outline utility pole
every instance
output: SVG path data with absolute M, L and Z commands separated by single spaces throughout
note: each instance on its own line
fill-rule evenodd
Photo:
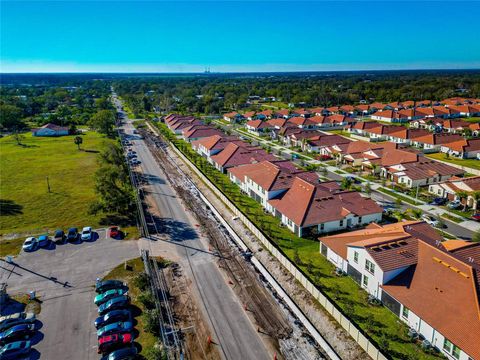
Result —
M 49 178 L 50 177 L 46 176 L 47 187 L 48 189 L 48 193 L 51 193 L 51 190 L 49 182 Z

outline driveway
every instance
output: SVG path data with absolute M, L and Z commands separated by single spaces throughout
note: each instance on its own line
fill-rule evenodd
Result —
M 139 256 L 137 242 L 106 238 L 106 232 L 103 228 L 97 231 L 97 236 L 94 241 L 71 243 L 60 245 L 52 245 L 50 249 L 42 249 L 29 253 L 22 252 L 15 260 L 13 265 L 0 260 L 0 281 L 8 284 L 7 290 L 9 294 L 14 294 L 35 291 L 37 296 L 41 301 L 41 312 L 38 317 L 41 327 L 33 346 L 36 351 L 32 351 L 32 359 L 38 358 L 56 360 L 68 359 L 73 360 L 87 360 L 100 358 L 96 352 L 96 336 L 93 322 L 97 315 L 97 308 L 93 303 L 94 294 L 93 286 L 97 277 L 102 277 L 114 267 L 131 258 Z

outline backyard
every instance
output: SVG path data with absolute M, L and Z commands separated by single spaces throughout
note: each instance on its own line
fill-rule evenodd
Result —
M 318 241 L 301 238 L 296 236 L 280 224 L 278 219 L 265 213 L 259 203 L 241 193 L 239 188 L 230 181 L 227 176 L 219 172 L 204 159 L 192 150 L 189 144 L 177 139 L 169 131 L 164 124 L 156 124 L 162 133 L 182 151 L 229 199 L 233 201 L 244 214 L 259 227 L 274 244 L 299 267 L 309 279 L 370 337 L 376 342 L 380 348 L 391 355 L 395 359 L 435 359 L 439 355 L 429 354 L 421 351 L 419 347 L 410 341 L 407 335 L 407 328 L 398 318 L 385 307 L 372 305 L 368 301 L 368 294 L 364 291 L 349 277 L 335 276 L 335 267 L 320 254 Z
M 86 226 L 99 227 L 105 215 L 99 214 L 95 216 L 88 213 L 90 203 L 95 199 L 93 174 L 98 167 L 97 160 L 97 154 L 105 141 L 112 141 L 95 132 L 89 131 L 81 135 L 83 142 L 79 150 L 73 141 L 73 136 L 55 137 L 34 137 L 30 134 L 25 134 L 20 146 L 11 135 L 0 139 L 0 181 L 2 185 L 0 195 L 1 202 L 0 231 L 0 236 L 10 238 L 40 233 L 70 226 Z M 136 232 L 135 228 L 123 229 L 132 235 Z M 50 190 L 47 184 L 47 175 Z

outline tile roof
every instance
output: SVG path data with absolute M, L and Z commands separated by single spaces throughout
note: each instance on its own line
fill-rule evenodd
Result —
M 221 131 L 215 128 L 208 126 L 199 125 L 194 125 L 184 129 L 182 132 L 183 136 L 185 139 L 209 137 L 214 135 L 218 135 L 222 136 L 224 133 Z
M 302 179 L 296 178 L 293 182 L 291 187 L 281 198 L 269 200 L 269 203 L 280 212 L 286 216 L 298 226 L 308 226 L 315 225 L 331 221 L 344 219 L 347 214 L 352 213 L 358 216 L 362 216 L 370 214 L 381 213 L 382 209 L 371 199 L 364 198 L 357 192 L 352 191 L 336 192 L 332 193 L 330 189 L 323 187 L 321 183 L 313 185 Z
M 283 118 L 275 118 L 267 121 L 267 123 L 275 127 L 281 128 L 282 127 L 287 123 L 287 120 Z
M 444 144 L 444 146 L 450 148 L 450 149 L 455 151 L 462 152 L 479 151 L 480 149 L 480 139 L 463 139 L 449 143 Z
M 44 125 L 37 129 L 36 129 L 32 131 L 35 132 L 41 129 L 48 129 L 56 131 L 68 131 L 69 129 L 70 128 L 66 127 L 59 126 L 55 124 L 51 123 L 48 123 Z
M 246 125 L 255 129 L 271 128 L 275 127 L 266 121 L 260 120 L 251 120 L 247 122 Z
M 417 142 L 432 145 L 438 145 L 450 143 L 454 141 L 460 140 L 464 138 L 461 135 L 457 134 L 443 134 L 431 133 L 429 134 L 421 135 L 413 138 L 411 139 Z
M 241 147 L 234 143 L 229 143 L 221 152 L 215 155 L 211 156 L 212 161 L 224 168 L 237 166 L 244 165 L 251 163 L 258 162 L 265 160 L 270 160 L 274 161 L 278 159 L 273 155 L 266 153 L 262 148 L 253 146 Z
M 447 176 L 460 175 L 466 172 L 462 170 L 449 165 L 425 158 L 421 157 L 417 162 L 404 163 L 402 166 L 405 170 L 396 170 L 390 168 L 390 172 L 399 175 L 403 175 L 413 180 L 418 180 L 430 178 L 437 176 Z
M 335 135 L 323 135 L 323 134 L 311 139 L 308 140 L 308 144 L 309 144 L 313 146 L 332 146 L 330 145 L 349 143 L 353 141 L 349 139 L 339 135 L 333 134 Z
M 418 241 L 418 260 L 416 265 L 411 267 L 389 282 L 381 287 L 392 296 L 469 355 L 470 357 L 480 359 L 480 342 L 478 337 L 480 333 L 480 319 L 478 285 L 477 286 L 478 267 L 473 263 L 469 263 L 448 252 L 441 247 L 422 241 Z

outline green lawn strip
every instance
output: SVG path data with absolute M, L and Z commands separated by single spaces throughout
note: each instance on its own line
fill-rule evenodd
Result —
M 274 244 L 293 262 L 297 259 L 297 265 L 309 279 L 365 332 L 370 338 L 379 344 L 385 338 L 389 345 L 388 353 L 395 359 L 404 359 L 409 356 L 417 353 L 419 359 L 432 359 L 438 357 L 420 351 L 418 346 L 410 342 L 407 336 L 407 327 L 391 312 L 383 306 L 375 306 L 368 304 L 368 294 L 364 291 L 349 277 L 338 277 L 334 275 L 335 267 L 320 254 L 318 241 L 299 238 L 283 226 L 277 218 L 266 214 L 260 204 L 240 192 L 239 188 L 229 180 L 227 176 L 218 171 L 202 157 L 192 150 L 189 144 L 175 137 L 164 124 L 155 124 L 164 136 L 170 140 L 186 157 L 190 159 L 205 176 L 215 184 L 217 188 L 239 208 L 265 235 Z
M 132 270 L 126 270 L 124 262 L 111 270 L 103 279 L 116 279 L 121 280 L 127 283 L 129 287 L 128 293 L 131 298 L 131 303 L 140 309 L 142 313 L 145 311 L 144 305 L 138 300 L 141 290 L 135 286 L 134 280 L 136 276 L 144 271 L 144 266 L 141 258 L 135 258 L 137 259 L 127 260 L 127 266 Z M 141 345 L 142 349 L 140 353 L 144 356 L 146 349 L 153 348 L 157 340 L 152 333 L 145 331 L 144 327 L 145 327 L 143 316 L 141 315 L 136 317 L 137 323 L 135 327 L 139 331 L 139 336 L 134 340 Z
M 480 117 L 466 117 L 468 118 L 464 118 L 460 119 L 468 122 L 476 123 L 480 122 Z
M 380 187 L 378 190 L 379 191 L 389 195 L 393 197 L 401 200 L 413 205 L 416 205 L 416 202 L 413 200 L 404 196 L 400 195 L 395 192 Z
M 440 216 L 451 221 L 456 222 L 454 223 L 459 223 L 464 221 L 465 220 L 456 216 L 453 216 L 447 213 L 444 213 Z
M 478 170 L 480 170 L 480 161 L 476 159 L 459 159 L 451 157 L 447 159 L 443 153 L 435 153 L 433 154 L 427 154 L 426 156 L 430 158 L 443 161 L 449 163 L 467 167 Z
M 25 239 L 23 238 L 15 238 L 17 239 L 9 240 L 0 240 L 0 258 L 3 258 L 8 255 L 15 256 L 19 254 L 21 249 L 21 247 Z
M 326 132 L 335 134 L 350 138 L 351 136 L 352 135 L 348 132 L 343 130 L 323 130 Z

